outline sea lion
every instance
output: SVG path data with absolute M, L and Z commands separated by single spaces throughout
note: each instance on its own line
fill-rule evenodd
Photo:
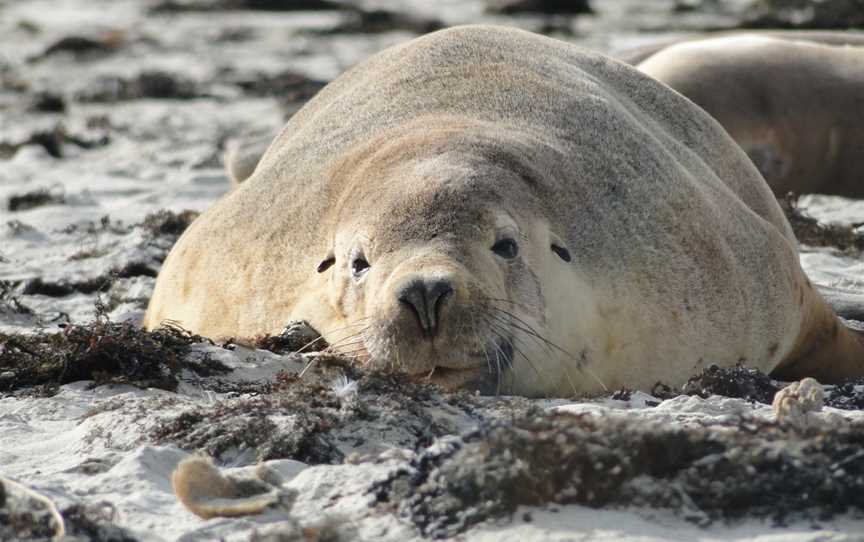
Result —
M 726 30 L 657 40 L 643 45 L 616 50 L 611 53 L 615 58 L 635 66 L 657 53 L 674 45 L 722 37 L 759 36 L 794 41 L 801 41 L 827 45 L 842 46 L 864 46 L 864 32 L 858 31 L 803 30 Z
M 751 162 L 717 122 L 684 97 L 632 67 L 598 53 L 524 31 L 491 26 L 467 26 L 433 33 L 377 54 L 330 83 L 287 123 L 248 178 L 188 227 L 163 264 L 144 323 L 151 330 L 167 319 L 208 337 L 246 337 L 277 333 L 289 320 L 308 320 L 332 346 L 364 366 L 398 371 L 447 386 L 535 396 L 588 394 L 621 387 L 648 390 L 659 381 L 677 386 L 702 366 L 744 363 L 786 377 L 809 375 L 829 383 L 864 374 L 864 344 L 836 318 L 799 266 L 795 237 L 775 198 Z
M 789 192 L 831 194 L 859 198 L 864 196 L 864 67 L 864 38 L 861 34 L 821 33 L 810 35 L 800 33 L 736 34 L 681 42 L 660 49 L 637 63 L 639 69 L 682 93 L 717 119 L 754 162 L 776 195 L 781 196 Z

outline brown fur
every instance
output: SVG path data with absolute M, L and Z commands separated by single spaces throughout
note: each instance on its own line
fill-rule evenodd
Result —
M 864 60 L 864 34 L 820 33 L 812 37 L 820 42 L 799 40 L 801 33 L 757 34 L 728 35 L 681 42 L 659 50 L 639 63 L 638 68 L 682 93 L 717 119 L 752 159 L 776 195 L 783 196 L 788 192 L 833 194 L 851 197 L 864 197 L 864 184 L 861 174 L 864 169 Z M 829 44 L 844 43 L 844 39 L 855 46 Z
M 681 38 L 664 39 L 645 45 L 617 51 L 613 53 L 614 57 L 622 61 L 635 66 L 661 51 L 677 44 L 685 43 L 720 37 L 732 37 L 746 35 L 757 35 L 777 39 L 812 42 L 827 45 L 842 46 L 846 45 L 857 46 L 864 46 L 864 32 L 858 31 L 789 30 L 769 30 L 751 31 L 734 30 L 713 32 L 709 34 L 698 34 Z

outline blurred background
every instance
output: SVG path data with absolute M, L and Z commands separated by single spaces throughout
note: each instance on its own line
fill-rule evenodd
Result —
M 0 111 L 7 120 L 0 124 L 0 160 L 9 158 L 22 142 L 15 137 L 15 112 L 26 111 L 62 115 L 74 104 L 120 104 L 139 99 L 193 100 L 198 98 L 224 101 L 266 99 L 277 100 L 283 117 L 290 115 L 323 84 L 376 51 L 430 31 L 458 24 L 487 23 L 516 26 L 612 53 L 660 39 L 706 31 L 763 28 L 793 28 L 844 29 L 864 26 L 864 0 L 323 0 L 0 0 Z M 62 154 L 64 141 L 37 140 L 51 155 Z M 76 146 L 99 145 L 100 137 L 69 141 Z
M 24 145 L 40 145 L 53 157 L 60 158 L 66 146 L 85 148 L 108 144 L 112 118 L 93 114 L 86 119 L 87 132 L 65 133 L 50 130 L 50 124 L 80 106 L 97 112 L 100 103 L 118 106 L 137 100 L 271 100 L 278 104 L 282 121 L 329 80 L 376 51 L 430 31 L 458 24 L 487 23 L 516 26 L 612 53 L 661 39 L 706 31 L 757 28 L 795 28 L 844 29 L 864 26 L 864 0 L 282 0 L 0 0 L 0 141 L 0 160 L 9 160 Z M 55 115 L 35 130 L 22 129 L 21 113 Z M 227 132 L 246 127 L 219 125 L 219 143 Z

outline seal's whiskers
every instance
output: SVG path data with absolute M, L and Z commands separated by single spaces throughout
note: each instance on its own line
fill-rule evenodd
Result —
M 518 344 L 525 344 L 519 337 L 512 333 L 506 333 L 506 329 L 499 327 L 495 321 L 490 320 L 488 323 L 493 334 L 495 334 L 500 338 L 509 342 L 510 346 L 513 348 L 514 354 L 518 354 L 527 364 L 532 371 L 537 375 L 540 380 L 545 380 L 547 383 L 550 382 L 549 377 L 537 369 L 535 365 L 529 357 L 519 348 Z M 497 320 L 497 323 L 508 327 L 511 323 L 501 320 Z M 499 372 L 502 372 L 500 365 Z
M 522 319 L 506 310 L 490 305 L 490 308 L 503 314 L 506 318 L 500 315 L 489 315 L 495 320 L 525 333 L 530 337 L 541 343 L 550 353 L 554 350 L 562 353 L 577 363 L 575 365 L 577 369 L 586 373 L 598 383 L 604 390 L 608 392 L 608 388 L 598 376 L 598 375 L 585 365 L 584 359 L 578 358 L 567 350 L 539 334 L 531 325 Z M 573 391 L 576 392 L 577 388 L 570 375 L 567 363 L 560 363 L 563 369 Z M 522 325 L 517 325 L 514 321 L 518 323 Z
M 312 340 L 305 344 L 301 348 L 291 353 L 296 354 L 301 353 L 313 345 L 323 340 L 326 335 L 334 333 L 362 325 L 364 325 L 372 317 L 366 317 L 358 320 L 357 322 L 325 331 L 320 333 L 319 337 Z

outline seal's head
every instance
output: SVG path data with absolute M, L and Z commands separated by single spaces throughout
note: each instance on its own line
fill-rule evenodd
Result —
M 319 327 L 336 351 L 353 356 L 365 366 L 399 371 L 449 387 L 465 386 L 491 393 L 543 389 L 551 392 L 563 383 L 542 376 L 551 373 L 540 365 L 565 353 L 547 319 L 549 296 L 556 296 L 554 275 L 567 272 L 572 257 L 561 237 L 555 234 L 538 201 L 530 164 L 523 161 L 516 146 L 508 153 L 499 133 L 493 140 L 475 132 L 452 128 L 404 133 L 365 146 L 334 173 L 346 184 L 342 197 L 332 211 L 332 247 L 319 261 L 316 272 L 326 275 L 330 317 Z

